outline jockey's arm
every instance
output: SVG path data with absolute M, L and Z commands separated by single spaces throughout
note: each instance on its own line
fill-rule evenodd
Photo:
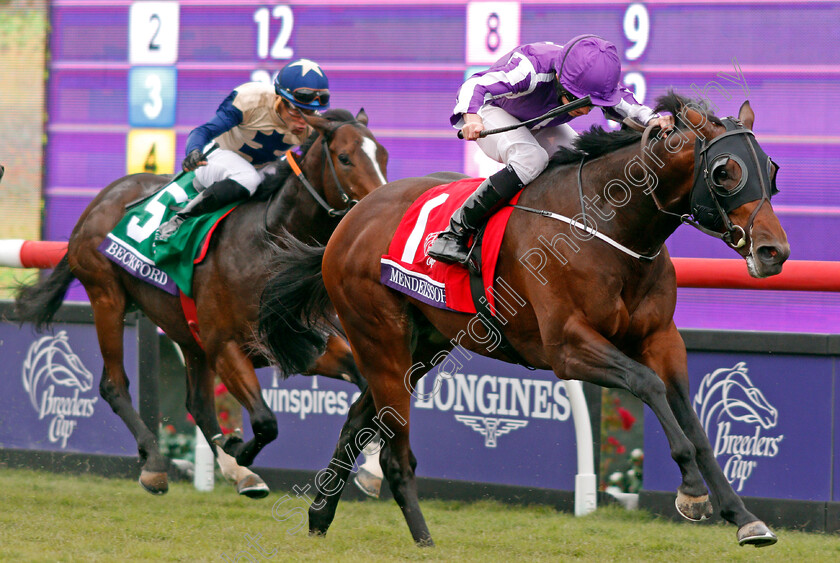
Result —
M 206 145 L 222 134 L 232 129 L 242 123 L 243 119 L 242 111 L 237 108 L 232 104 L 238 92 L 234 91 L 224 100 L 217 110 L 213 118 L 206 123 L 193 129 L 188 137 L 186 147 L 186 153 L 189 154 L 196 149 L 203 150 Z
M 631 92 L 624 87 L 619 87 L 622 91 L 622 98 L 616 106 L 608 107 L 603 107 L 602 110 L 607 117 L 619 121 L 628 117 L 644 125 L 651 125 L 652 123 L 660 127 L 664 130 L 668 130 L 672 128 L 674 123 L 673 116 L 662 116 L 656 113 L 648 106 L 638 103 Z

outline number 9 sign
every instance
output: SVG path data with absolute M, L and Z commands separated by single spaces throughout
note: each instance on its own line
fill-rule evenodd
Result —
M 486 64 L 493 63 L 506 53 L 519 45 L 520 7 L 517 2 L 470 2 L 467 8 L 467 59 L 466 64 Z
M 131 5 L 129 13 L 129 62 L 133 65 L 169 65 L 177 62 L 178 50 L 179 20 L 179 6 L 177 2 L 135 2 Z

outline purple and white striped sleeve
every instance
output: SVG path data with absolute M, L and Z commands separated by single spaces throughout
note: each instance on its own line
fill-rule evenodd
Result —
M 475 74 L 465 81 L 459 90 L 454 109 L 450 121 L 453 126 L 459 128 L 463 123 L 463 113 L 477 113 L 480 107 L 488 101 L 502 97 L 513 97 L 533 91 L 537 83 L 536 79 L 536 71 L 531 61 L 520 53 L 514 53 L 505 65 Z
M 623 86 L 620 86 L 622 97 L 618 104 L 610 108 L 603 108 L 605 112 L 613 113 L 621 118 L 629 117 L 646 126 L 651 119 L 661 117 L 650 108 L 637 102 L 630 90 Z

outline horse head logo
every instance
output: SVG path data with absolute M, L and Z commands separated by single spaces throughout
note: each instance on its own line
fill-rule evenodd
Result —
M 731 368 L 721 368 L 705 376 L 693 401 L 693 405 L 708 435 L 711 425 L 725 413 L 731 420 L 761 425 L 765 430 L 774 427 L 778 421 L 778 411 L 767 400 L 762 393 L 750 380 L 745 362 L 738 362 Z
M 93 376 L 70 347 L 67 334 L 64 330 L 53 336 L 44 336 L 30 346 L 22 370 L 23 385 L 35 409 L 39 410 L 37 391 L 51 380 L 54 384 L 72 388 L 77 388 L 83 392 L 90 390 L 93 384 Z

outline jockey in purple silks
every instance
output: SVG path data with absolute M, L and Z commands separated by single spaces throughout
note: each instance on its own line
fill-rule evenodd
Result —
M 619 84 L 621 66 L 615 45 L 597 36 L 583 35 L 572 39 L 564 46 L 546 42 L 522 45 L 505 55 L 487 70 L 474 74 L 461 86 L 450 122 L 461 130 L 465 140 L 474 140 L 488 157 L 505 165 L 503 169 L 489 176 L 453 215 L 448 228 L 440 234 L 428 251 L 429 256 L 447 263 L 466 263 L 469 256 L 468 238 L 492 213 L 538 176 L 547 166 L 550 155 L 561 146 L 570 147 L 577 134 L 567 123 L 576 117 L 588 114 L 592 105 L 533 124 L 480 138 L 481 131 L 515 125 L 540 116 L 552 109 L 589 95 L 594 106 L 599 106 L 607 117 L 619 120 L 628 117 L 644 125 L 654 122 L 664 129 L 673 127 L 673 117 L 661 117 L 648 107 L 638 103 L 629 90 Z

